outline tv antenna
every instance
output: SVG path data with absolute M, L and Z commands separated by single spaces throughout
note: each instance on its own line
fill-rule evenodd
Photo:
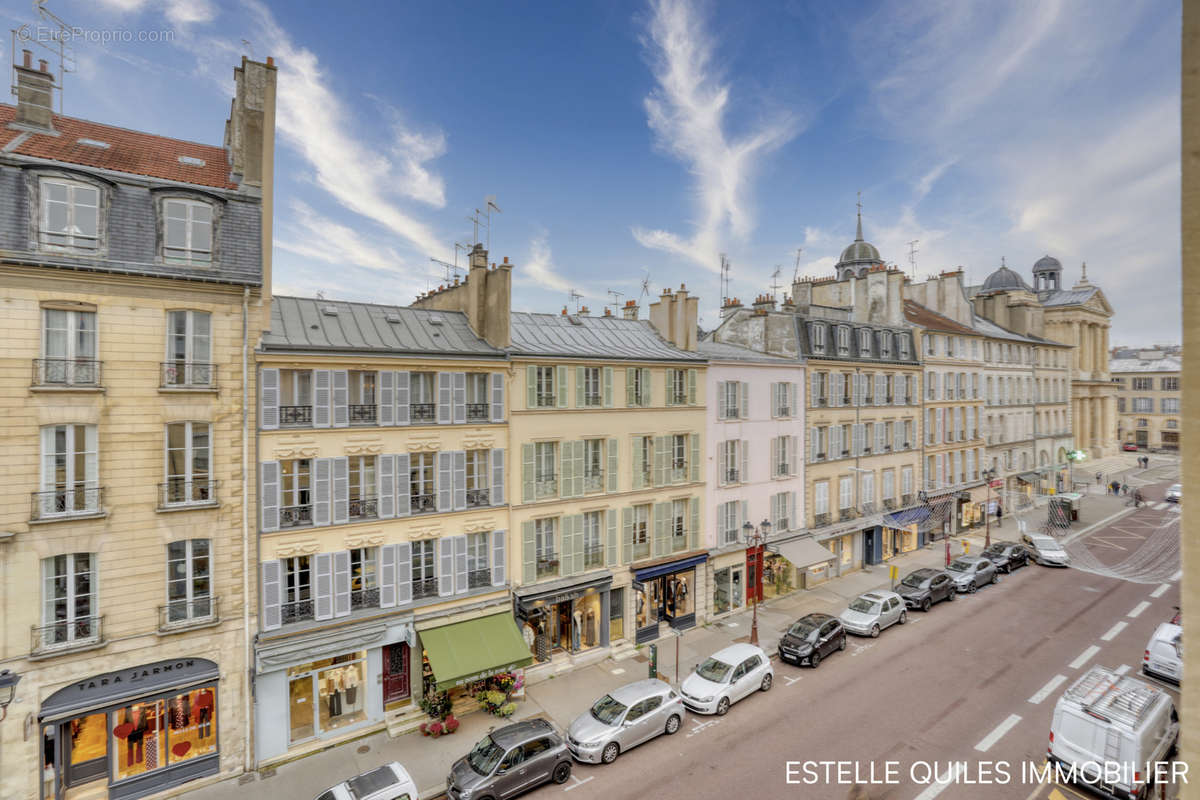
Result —
M 641 294 L 639 298 L 639 303 L 641 302 L 641 298 L 644 298 L 650 295 L 650 274 L 648 268 L 641 283 Z
M 912 240 L 908 242 L 909 248 L 908 258 L 912 277 L 915 281 L 917 276 L 916 269 L 916 254 L 920 251 L 916 246 L 919 240 Z
M 475 209 L 474 214 L 467 217 L 466 219 L 473 224 L 473 244 L 479 244 L 478 230 L 481 221 L 480 218 L 480 213 L 479 209 Z
M 451 283 L 452 279 L 458 278 L 458 268 L 457 263 L 452 264 L 443 260 L 431 256 L 430 261 L 443 267 L 445 271 L 445 280 L 448 287 Z
M 621 299 L 625 293 L 615 290 L 610 289 L 605 292 L 613 298 L 612 304 L 615 310 L 615 313 L 619 314 L 622 308 Z
M 59 72 L 58 85 L 59 114 L 63 114 L 63 105 L 65 74 L 77 72 L 77 64 L 72 43 L 80 29 L 67 23 L 44 6 L 47 0 L 33 0 L 33 9 L 44 23 L 57 30 L 48 32 L 41 30 L 31 30 L 29 26 L 25 25 L 11 31 L 12 44 L 11 50 L 15 58 L 18 51 L 28 44 L 35 44 L 57 58 Z M 14 64 L 11 93 L 17 96 L 17 83 Z M 49 110 L 53 112 L 53 102 L 51 101 Z
M 577 292 L 574 288 L 569 288 L 569 303 L 574 304 L 575 313 L 578 313 L 579 309 L 579 300 L 583 298 L 583 295 Z
M 472 248 L 471 247 L 461 243 L 455 242 L 454 245 L 455 250 L 454 261 L 455 266 L 457 269 L 457 264 L 458 254 L 460 250 L 464 252 L 469 254 Z
M 490 239 L 491 213 L 494 209 L 497 213 L 503 213 L 495 201 L 496 199 L 495 195 L 490 195 L 485 198 L 485 211 L 487 223 L 487 243 L 485 245 L 490 252 Z M 478 209 L 476 213 L 478 214 Z
M 793 279 L 793 285 L 798 279 L 801 261 L 802 248 L 796 248 L 796 254 L 794 266 Z
M 781 286 L 778 281 L 781 274 L 781 265 L 777 264 L 772 276 L 772 282 L 769 287 L 772 291 L 772 300 L 777 300 L 778 290 Z
M 725 253 L 720 253 L 720 260 L 721 299 L 721 307 L 724 308 L 729 298 L 729 289 L 731 265 Z

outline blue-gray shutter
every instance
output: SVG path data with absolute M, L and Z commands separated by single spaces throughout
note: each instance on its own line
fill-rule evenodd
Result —
M 534 502 L 535 497 L 535 448 L 533 443 L 523 443 L 522 448 L 522 503 Z
M 264 430 L 273 430 L 279 428 L 279 387 L 280 373 L 278 368 L 263 368 L 260 372 L 260 428 Z
M 442 597 L 452 595 L 454 588 L 454 564 L 453 537 L 443 537 L 437 540 L 438 562 L 437 568 L 438 584 L 438 594 Z
M 453 408 L 452 417 L 454 424 L 465 424 L 466 420 L 466 373 L 462 372 L 456 372 L 452 374 L 452 402 Z
M 379 387 L 377 416 L 378 424 L 382 426 L 393 426 L 395 417 L 395 394 L 394 390 L 395 380 L 395 373 L 390 370 L 377 371 L 377 382 Z
M 466 451 L 453 451 L 453 507 L 455 511 L 465 510 L 467 506 L 466 491 Z
M 380 608 L 390 608 L 396 606 L 396 545 L 384 545 L 379 548 L 379 559 L 380 571 L 379 586 Z
M 606 545 L 605 549 L 606 559 L 606 566 L 610 568 L 618 566 L 618 542 L 617 515 L 616 509 L 608 509 L 606 512 Z
M 333 562 L 332 553 L 317 553 L 313 560 L 315 566 L 313 582 L 314 592 L 314 616 L 316 620 L 326 620 L 333 618 L 333 595 L 334 591 L 333 582 Z
M 491 422 L 498 423 L 504 421 L 504 396 L 505 388 L 504 379 L 505 377 L 503 373 L 491 373 Z
M 330 370 L 313 370 L 312 414 L 313 426 L 319 428 L 328 428 L 331 424 L 332 387 Z
M 462 535 L 452 537 L 454 561 L 454 594 L 462 594 L 468 592 L 469 586 L 467 567 L 466 544 L 467 537 Z
M 268 461 L 260 463 L 260 472 L 261 488 L 260 495 L 261 531 L 268 532 L 279 530 L 279 521 L 280 463 L 276 461 Z
M 828 407 L 841 407 L 844 393 L 844 374 L 839 372 L 829 372 L 829 386 Z
M 505 452 L 503 448 L 493 448 L 490 452 L 491 486 L 490 496 L 491 506 L 505 505 Z
M 314 525 L 322 526 L 331 524 L 332 488 L 332 459 L 326 458 L 313 460 L 313 492 L 314 502 L 313 519 Z
M 333 498 L 332 515 L 334 524 L 346 524 L 349 520 L 348 456 L 332 458 L 333 465 Z
M 262 618 L 261 625 L 264 630 L 275 630 L 281 626 L 281 562 L 276 560 L 262 562 L 260 571 L 262 584 L 261 598 L 262 606 Z
M 436 469 L 435 488 L 437 511 L 444 512 L 452 510 L 453 498 L 453 459 L 451 451 L 438 451 L 436 461 Z
M 619 444 L 618 440 L 614 438 L 607 439 L 606 449 L 607 465 L 606 487 L 608 492 L 614 492 L 618 491 L 618 452 Z
M 395 516 L 396 485 L 395 476 L 395 461 L 394 456 L 387 454 L 377 456 L 377 500 L 378 518 L 383 519 L 389 519 Z
M 394 375 L 395 390 L 394 397 L 394 424 L 400 426 L 410 424 L 410 373 L 406 371 L 396 371 Z
M 436 424 L 450 424 L 452 420 L 452 373 L 440 372 L 437 375 L 436 390 L 437 394 L 436 413 Z
M 404 542 L 395 545 L 396 559 L 396 606 L 402 606 L 410 604 L 413 598 L 412 587 L 412 570 L 411 543 Z
M 522 525 L 522 562 L 523 566 L 522 583 L 526 585 L 534 583 L 536 579 L 536 549 L 535 526 L 533 521 L 524 521 Z
M 506 582 L 506 530 L 497 530 L 491 532 L 492 579 L 492 586 L 503 587 Z
M 394 456 L 395 468 L 396 505 L 395 512 L 395 517 L 408 517 L 411 513 L 411 477 L 410 454 L 404 453 Z
M 333 408 L 332 423 L 333 427 L 345 427 L 349 426 L 348 405 L 349 395 L 347 370 L 332 370 L 333 398 L 332 404 Z
M 334 617 L 339 617 L 349 615 L 351 611 L 351 595 L 350 552 L 346 550 L 333 552 Z

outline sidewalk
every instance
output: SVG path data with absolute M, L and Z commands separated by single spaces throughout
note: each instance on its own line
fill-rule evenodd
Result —
M 188 800 L 260 799 L 265 796 L 307 800 L 334 783 L 393 760 L 403 763 L 420 788 L 422 800 L 442 795 L 450 765 L 492 729 L 513 721 L 541 715 L 563 729 L 594 700 L 615 687 L 648 676 L 649 648 L 642 645 L 633 657 L 618 662 L 610 659 L 554 677 L 529 687 L 515 715 L 507 721 L 479 712 L 463 716 L 457 733 L 435 740 L 413 732 L 392 740 L 382 731 L 288 763 L 244 783 L 229 780 L 181 795 Z M 917 568 L 945 566 L 945 540 L 940 540 L 882 563 L 856 571 L 809 590 L 800 590 L 758 606 L 759 643 L 769 654 L 774 652 L 783 630 L 794 620 L 810 612 L 840 613 L 852 598 L 870 589 L 890 588 L 889 566 L 896 566 L 900 577 Z M 680 679 L 708 655 L 735 641 L 748 641 L 753 610 L 748 609 L 658 642 L 658 672 L 669 681 L 676 684 L 676 645 Z M 1125 498 L 1093 492 L 1082 500 L 1079 521 L 1072 525 L 1070 533 L 1076 535 L 1114 515 L 1134 511 L 1124 506 Z M 1002 528 L 991 525 L 992 541 L 1018 538 L 1016 519 L 1024 519 L 1032 531 L 1045 519 L 1045 502 L 1019 513 L 1004 516 Z M 982 551 L 986 532 L 982 527 L 951 537 L 951 556 L 962 555 L 964 538 L 972 555 Z

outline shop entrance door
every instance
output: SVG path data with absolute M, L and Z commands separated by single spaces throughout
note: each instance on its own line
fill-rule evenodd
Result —
M 875 542 L 874 531 L 867 531 L 863 533 L 864 551 L 864 563 L 869 565 L 877 563 L 874 546 Z
M 69 721 L 61 726 L 60 740 L 63 744 L 64 780 L 66 787 L 72 787 L 101 778 L 107 778 L 107 714 L 99 713 Z
M 407 699 L 411 696 L 410 683 L 410 653 L 407 643 L 400 643 L 386 645 L 383 649 L 383 701 L 385 705 Z

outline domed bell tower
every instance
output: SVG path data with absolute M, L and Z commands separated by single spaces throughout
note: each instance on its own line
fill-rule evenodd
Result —
M 1046 254 L 1033 265 L 1034 288 L 1036 292 L 1049 292 L 1058 291 L 1062 288 L 1061 283 L 1062 265 L 1058 260 Z

